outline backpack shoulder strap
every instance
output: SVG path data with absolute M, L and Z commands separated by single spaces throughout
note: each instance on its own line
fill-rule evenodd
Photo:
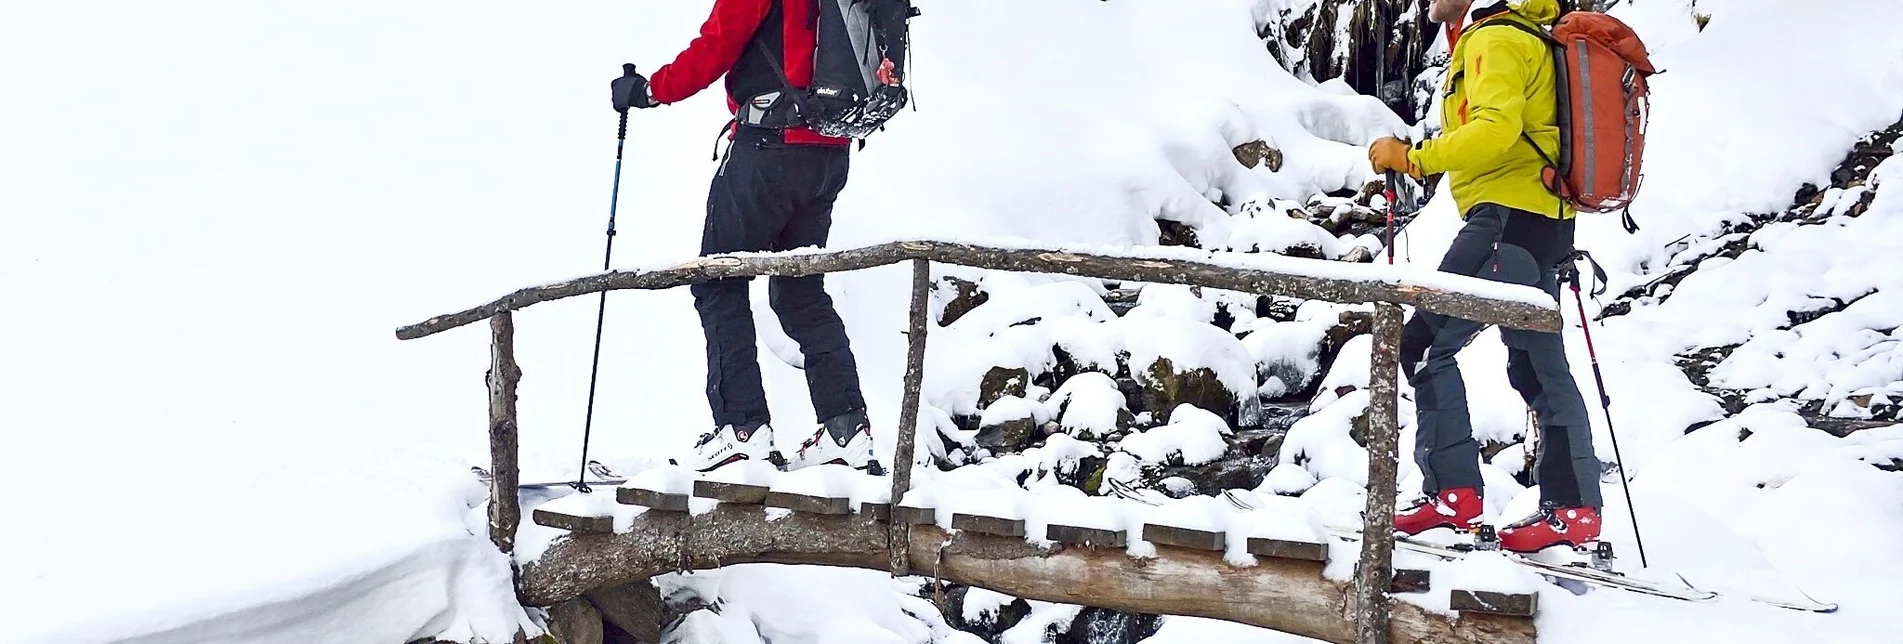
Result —
M 1534 36 L 1549 45 L 1556 47 L 1560 46 L 1559 42 L 1550 34 L 1540 29 L 1512 20 L 1487 20 L 1471 26 L 1466 30 L 1471 31 L 1492 26 L 1512 26 L 1519 30 Z
M 1491 26 L 1510 26 L 1536 37 L 1543 43 L 1554 49 L 1555 74 L 1561 73 L 1562 69 L 1559 65 L 1560 57 L 1558 51 L 1564 47 L 1550 34 L 1540 29 L 1512 20 L 1488 20 L 1469 27 L 1469 31 L 1485 28 Z M 1528 142 L 1548 165 L 1555 168 L 1559 168 L 1559 163 L 1555 160 L 1553 155 L 1549 155 L 1523 129 L 1520 137 Z M 1564 109 L 1565 105 L 1559 105 L 1557 109 Z M 1560 144 L 1564 145 L 1563 135 Z

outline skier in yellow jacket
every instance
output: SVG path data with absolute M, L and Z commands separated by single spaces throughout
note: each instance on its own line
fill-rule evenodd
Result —
M 1544 184 L 1545 159 L 1558 157 L 1557 82 L 1552 50 L 1537 36 L 1501 22 L 1511 21 L 1542 30 L 1559 18 L 1558 0 L 1433 0 L 1429 14 L 1437 24 L 1470 20 L 1458 39 L 1442 91 L 1442 136 L 1410 146 L 1395 138 L 1383 138 L 1370 146 L 1370 160 L 1376 172 L 1402 171 L 1416 178 L 1441 172 L 1466 223 L 1438 266 L 1441 271 L 1536 287 L 1559 298 L 1558 266 L 1572 255 L 1575 213 Z M 1525 552 L 1562 544 L 1582 547 L 1600 536 L 1599 462 L 1593 450 L 1586 408 L 1568 364 L 1560 334 L 1501 329 L 1509 351 L 1508 378 L 1534 411 L 1542 431 L 1536 477 L 1541 489 L 1541 511 L 1500 531 L 1503 548 Z M 1481 523 L 1483 485 L 1464 387 L 1454 356 L 1484 325 L 1468 320 L 1419 311 L 1403 330 L 1402 363 L 1415 390 L 1417 411 L 1415 459 L 1425 475 L 1422 500 L 1395 516 L 1396 529 L 1411 535 L 1439 527 L 1470 529 Z

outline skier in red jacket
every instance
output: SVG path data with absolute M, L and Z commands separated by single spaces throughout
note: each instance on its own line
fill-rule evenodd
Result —
M 717 0 L 699 35 L 672 63 L 654 71 L 651 80 L 633 73 L 614 80 L 612 87 L 615 109 L 646 108 L 683 101 L 724 76 L 729 109 L 737 115 L 731 126 L 731 148 L 711 181 L 700 254 L 782 250 L 826 245 L 834 201 L 848 180 L 849 139 L 822 136 L 805 127 L 772 128 L 752 125 L 747 110 L 812 82 L 817 3 L 770 0 Z M 769 302 L 788 336 L 797 341 L 804 357 L 804 371 L 819 425 L 783 460 L 775 444 L 758 362 L 747 278 L 729 278 L 691 286 L 706 339 L 708 399 L 716 429 L 697 441 L 694 468 L 705 471 L 740 460 L 770 460 L 790 469 L 818 464 L 840 463 L 878 473 L 865 405 L 848 336 L 819 275 L 796 278 L 770 277 Z

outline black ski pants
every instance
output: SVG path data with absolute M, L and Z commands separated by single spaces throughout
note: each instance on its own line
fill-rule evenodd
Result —
M 1402 347 L 1403 365 L 1416 394 L 1417 419 L 1414 458 L 1425 474 L 1424 493 L 1463 487 L 1484 489 L 1479 467 L 1479 446 L 1473 435 L 1464 384 L 1455 357 L 1485 326 L 1474 321 L 1420 311 L 1404 326 Z M 1508 379 L 1538 417 L 1541 434 L 1535 474 L 1543 502 L 1563 507 L 1600 507 L 1599 463 L 1592 447 L 1588 413 L 1568 364 L 1561 334 L 1502 328 L 1501 336 L 1508 349 Z M 1535 287 L 1559 299 L 1558 268 L 1572 250 L 1573 223 L 1492 204 L 1482 204 L 1469 211 L 1466 222 L 1439 266 L 1440 271 Z
M 758 251 L 779 251 L 826 245 L 834 201 L 847 182 L 850 150 L 842 146 L 787 145 L 771 132 L 742 126 L 711 184 L 700 255 Z M 751 278 L 728 278 L 691 286 L 706 341 L 707 371 L 706 392 L 716 425 L 740 425 L 771 421 L 756 350 L 756 336 L 748 289 Z M 823 275 L 793 278 L 769 277 L 769 303 L 787 335 L 798 343 L 804 358 L 804 372 L 819 421 L 864 407 L 856 365 L 842 321 L 824 288 Z

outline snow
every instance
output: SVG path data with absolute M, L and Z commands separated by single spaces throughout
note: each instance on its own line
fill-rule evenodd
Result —
M 1046 438 L 1045 445 L 1027 449 L 1023 452 L 1026 458 L 1037 463 L 1037 468 L 1042 472 L 1055 472 L 1059 471 L 1074 472 L 1081 466 L 1081 458 L 1101 458 L 1103 453 L 1096 444 L 1079 440 L 1065 434 L 1054 434 Z
M 683 466 L 670 465 L 651 468 L 628 478 L 622 487 L 646 490 L 666 494 L 691 495 L 694 480 L 698 479 L 698 473 Z
M 1291 427 L 1282 444 L 1278 457 L 1280 463 L 1294 463 L 1304 468 L 1317 480 L 1340 478 L 1361 486 L 1366 486 L 1368 459 L 1367 450 L 1350 439 L 1353 418 L 1365 411 L 1369 397 L 1365 389 L 1349 393 L 1337 402 L 1299 420 Z
M 1100 437 L 1119 428 L 1119 412 L 1126 411 L 1126 401 L 1115 381 L 1108 375 L 1101 372 L 1087 371 L 1070 377 L 1060 385 L 1047 402 L 1050 408 L 1061 409 L 1060 424 L 1064 431 L 1073 434 L 1084 432 Z
M 1255 362 L 1260 365 L 1263 375 L 1259 393 L 1270 398 L 1277 398 L 1300 390 L 1307 385 L 1320 370 L 1320 348 L 1329 326 L 1313 322 L 1281 322 L 1259 318 L 1245 328 L 1249 333 L 1240 340 Z
M 1052 632 L 1061 633 L 1066 632 L 1082 610 L 1082 606 L 1066 604 L 1056 604 L 1045 602 L 1030 602 L 1033 610 L 1017 624 L 1003 633 L 1000 639 L 1000 644 L 1042 644 L 1048 640 L 1048 634 Z
M 1130 369 L 1139 384 L 1154 382 L 1151 371 L 1159 360 L 1170 360 L 1170 371 L 1181 374 L 1201 369 L 1211 370 L 1222 386 L 1238 398 L 1257 389 L 1255 374 L 1256 367 L 1247 350 L 1234 336 L 1214 326 L 1169 318 L 1119 320 L 1126 340 Z
M 1307 490 L 1318 482 L 1317 478 L 1306 469 L 1291 462 L 1281 462 L 1269 471 L 1259 489 L 1275 494 L 1298 495 Z
M 942 618 L 931 622 L 912 615 L 920 604 L 906 601 L 895 591 L 902 586 L 885 572 L 824 567 L 797 567 L 774 564 L 735 565 L 716 571 L 693 573 L 706 579 L 696 584 L 720 599 L 720 612 L 697 611 L 688 615 L 701 621 L 677 628 L 676 636 L 705 638 L 681 640 L 689 642 L 809 642 L 833 644 L 852 642 L 902 643 L 927 640 L 936 629 L 943 629 Z
M 1137 644 L 1203 644 L 1209 642 L 1222 642 L 1240 644 L 1306 644 L 1319 641 L 1312 639 L 1220 620 L 1190 617 L 1172 617 L 1165 619 L 1156 633 Z
M 1476 591 L 1488 591 L 1515 594 L 1534 594 L 1544 586 L 1537 575 L 1526 568 L 1513 563 L 1501 552 L 1474 552 L 1462 559 L 1461 565 L 1444 567 L 1449 573 L 1434 581 L 1437 587 L 1444 584 L 1446 588 Z
M 854 512 L 865 502 L 880 503 L 888 502 L 890 498 L 890 478 L 872 476 L 844 465 L 830 464 L 807 467 L 781 475 L 771 486 L 771 491 L 830 498 L 847 498 Z
M 1296 247 L 1307 247 L 1319 251 L 1329 259 L 1338 258 L 1347 253 L 1353 246 L 1351 242 L 1334 236 L 1324 229 L 1314 224 L 1287 214 L 1294 204 L 1278 204 L 1263 194 L 1256 194 L 1239 207 L 1239 218 L 1224 250 L 1247 252 L 1279 253 Z
M 1048 408 L 1040 403 L 1029 401 L 1014 395 L 1004 395 L 985 408 L 980 418 L 980 426 L 991 426 L 1018 420 L 1030 420 L 1038 425 L 1044 420 L 1048 420 L 1049 414 Z
M 1253 522 L 1244 534 L 1249 537 L 1254 537 L 1315 543 L 1323 543 L 1323 527 L 1310 516 L 1308 503 L 1301 499 L 1272 495 L 1258 495 L 1256 500 L 1259 505 L 1248 515 Z
M 1129 435 L 1120 442 L 1121 449 L 1143 460 L 1158 463 L 1171 462 L 1173 456 L 1185 465 L 1197 465 L 1213 461 L 1221 457 L 1228 447 L 1223 435 L 1230 433 L 1228 426 L 1219 416 L 1184 403 L 1173 410 L 1169 424 Z
M 969 623 L 975 623 L 981 620 L 995 620 L 1002 608 L 1017 598 L 981 588 L 973 587 L 968 591 L 963 600 L 962 619 Z
M 775 482 L 783 474 L 768 461 L 744 460 L 723 466 L 712 471 L 697 476 L 698 479 L 713 482 L 773 487 Z

